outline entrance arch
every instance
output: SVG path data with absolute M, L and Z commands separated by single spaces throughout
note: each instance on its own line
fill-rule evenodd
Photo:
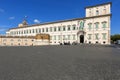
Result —
M 80 35 L 80 43 L 84 43 L 84 35 Z

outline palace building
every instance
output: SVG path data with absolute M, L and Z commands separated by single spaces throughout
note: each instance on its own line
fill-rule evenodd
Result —
M 12 39 L 10 38 L 12 37 L 13 40 L 15 36 L 23 38 L 21 37 L 27 38 L 31 36 L 36 36 L 38 34 L 47 34 L 51 37 L 50 38 L 48 42 L 47 41 L 48 45 L 58 45 L 58 44 L 67 42 L 72 43 L 76 42 L 78 43 L 95 44 L 110 44 L 111 22 L 111 15 L 112 15 L 111 11 L 111 7 L 112 3 L 111 2 L 105 3 L 92 6 L 89 6 L 85 8 L 86 14 L 86 16 L 82 18 L 79 18 L 64 20 L 52 22 L 43 23 L 39 24 L 29 25 L 28 24 L 26 20 L 23 21 L 22 24 L 19 24 L 18 27 L 9 29 L 6 33 L 6 36 L 0 38 L 8 39 Z M 33 45 L 41 45 L 42 42 L 39 42 L 38 40 L 38 42 Z M 9 41 L 9 46 L 12 42 Z M 29 44 L 33 43 L 31 42 L 31 40 Z M 11 37 L 9 37 L 10 35 Z M 3 44 L 2 42 L 1 44 Z M 12 45 L 14 45 L 13 43 Z M 5 42 L 4 43 L 5 45 Z

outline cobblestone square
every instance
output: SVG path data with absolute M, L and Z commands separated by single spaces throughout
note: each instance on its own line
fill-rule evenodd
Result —
M 69 46 L 65 45 L 60 45 L 62 46 L 51 46 L 25 47 L 0 47 L 0 80 L 120 80 L 120 49 L 113 46 L 109 46 L 93 45 L 73 45 Z

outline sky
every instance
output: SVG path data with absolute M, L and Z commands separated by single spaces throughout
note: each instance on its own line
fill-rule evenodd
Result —
M 27 16 L 27 20 L 29 25 L 33 24 L 37 24 L 46 22 L 50 22 L 54 21 L 70 19 L 75 18 L 80 18 L 85 17 L 85 7 L 108 2 L 112 2 L 112 9 L 111 26 L 111 33 L 112 35 L 116 34 L 120 34 L 120 4 L 120 0 L 0 0 L 0 34 L 5 34 L 6 30 L 8 30 L 10 28 L 14 28 L 18 26 L 18 24 L 22 22 L 25 16 Z

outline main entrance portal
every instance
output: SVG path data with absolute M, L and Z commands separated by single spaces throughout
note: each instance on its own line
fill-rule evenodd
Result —
M 84 43 L 84 35 L 80 35 L 80 43 Z

